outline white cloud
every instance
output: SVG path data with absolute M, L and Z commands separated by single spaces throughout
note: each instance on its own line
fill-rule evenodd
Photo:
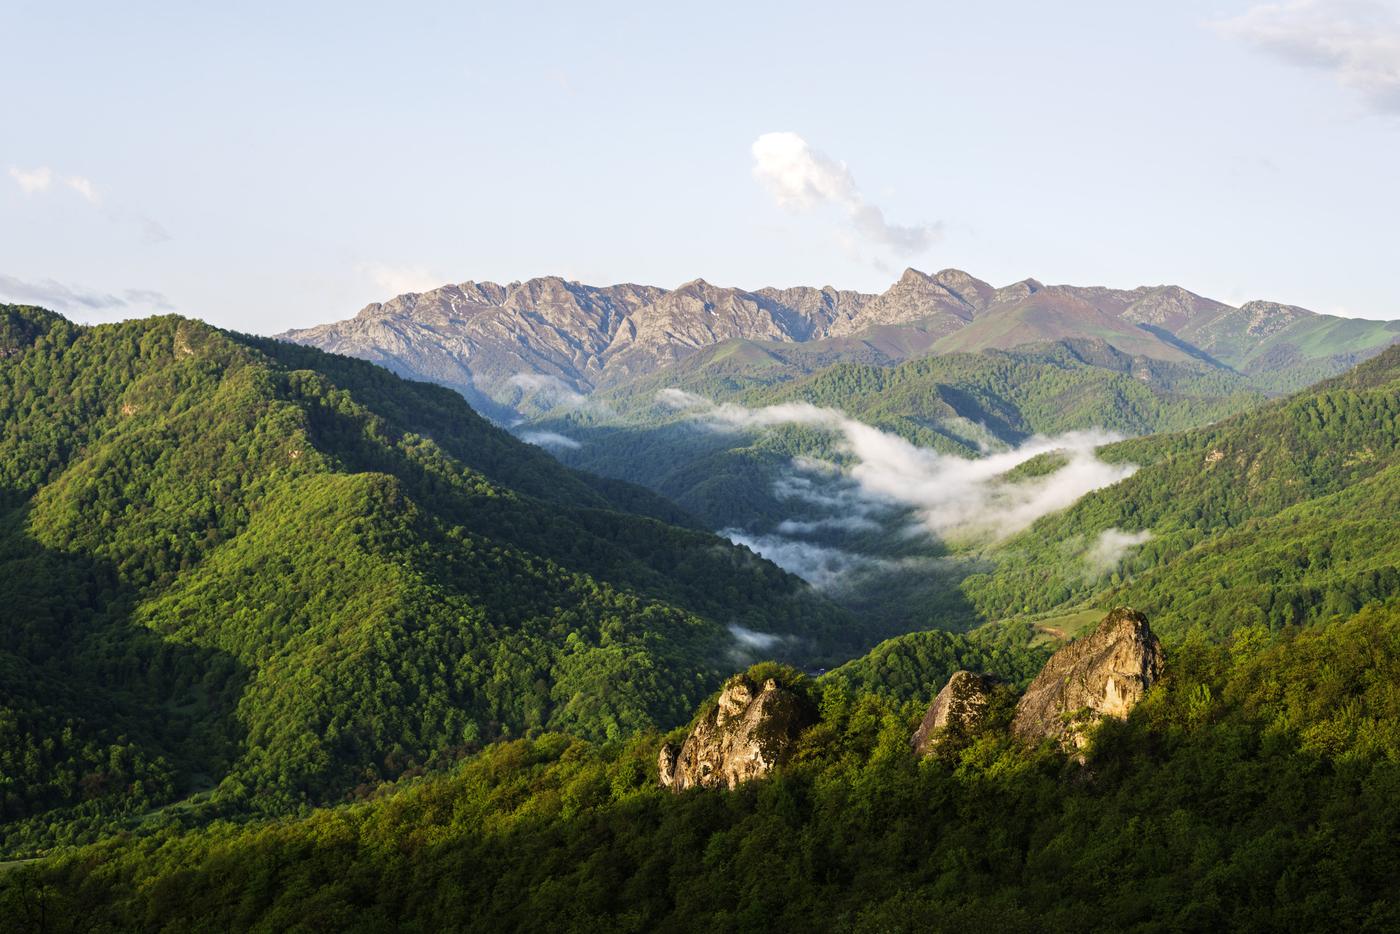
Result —
M 377 287 L 396 296 L 404 294 L 425 292 L 442 286 L 446 280 L 420 265 L 395 265 L 374 262 L 360 264 L 359 272 Z
M 40 167 L 30 170 L 23 170 L 12 165 L 9 169 L 10 175 L 24 193 L 29 194 L 46 191 L 50 187 L 53 177 L 53 171 L 47 167 Z
M 555 375 L 544 372 L 518 372 L 505 382 L 520 389 L 529 396 L 528 402 L 544 409 L 579 409 L 598 414 L 608 414 L 613 410 L 605 403 L 590 399 Z M 519 399 L 516 405 L 522 405 L 527 399 Z
M 1129 550 L 1143 544 L 1152 538 L 1151 531 L 1126 532 L 1117 528 L 1110 528 L 1103 531 L 1085 555 L 1085 560 L 1090 571 L 1095 574 L 1105 574 L 1115 569 Z
M 0 273 L 0 300 L 38 305 L 57 311 L 101 311 L 123 309 L 153 312 L 170 310 L 174 307 L 164 293 L 147 289 L 129 289 L 119 293 L 105 293 L 68 285 L 50 279 L 34 281 L 26 281 Z
M 736 641 L 746 648 L 765 651 L 770 649 L 786 640 L 784 636 L 752 630 L 737 624 L 730 624 L 727 628 Z
M 737 545 L 746 547 L 785 570 L 802 578 L 818 589 L 833 589 L 842 585 L 853 573 L 877 568 L 883 562 L 868 556 L 832 547 L 792 539 L 779 535 L 756 535 L 737 529 L 725 529 L 719 533 Z
M 560 433 L 548 431 L 526 431 L 520 433 L 519 437 L 528 443 L 547 448 L 577 449 L 581 448 L 581 442 Z
M 774 132 L 761 135 L 752 145 L 753 173 L 766 187 L 780 207 L 793 211 L 806 211 L 825 205 L 834 205 L 845 212 L 850 233 L 867 244 L 903 255 L 912 255 L 924 251 L 939 238 L 939 225 L 900 226 L 889 222 L 880 208 L 865 199 L 846 165 L 811 147 L 803 137 L 793 132 Z
M 93 183 L 87 178 L 79 176 L 71 176 L 64 179 L 64 184 L 77 193 L 90 203 L 95 205 L 100 203 L 100 198 Z
M 56 181 L 77 194 L 90 205 L 99 209 L 101 214 L 112 223 L 135 228 L 139 233 L 142 241 L 150 245 L 170 240 L 171 236 L 163 225 L 139 212 L 120 206 L 106 205 L 95 184 L 89 178 L 78 175 L 63 176 L 46 166 L 26 170 L 12 165 L 8 173 L 24 193 L 29 194 L 47 193 Z
M 1117 435 L 1096 431 L 1071 432 L 1057 437 L 1033 437 L 1015 449 L 968 459 L 919 447 L 902 438 L 857 421 L 837 410 L 797 402 L 752 409 L 730 403 L 715 405 L 686 394 L 687 407 L 706 424 L 720 430 L 757 430 L 787 424 L 827 429 L 839 435 L 841 446 L 853 462 L 846 472 L 856 485 L 860 508 L 852 508 L 847 501 L 843 514 L 869 518 L 873 510 L 894 504 L 911 508 L 927 531 L 936 535 L 976 539 L 1001 538 L 1024 529 L 1041 516 L 1063 509 L 1088 492 L 1124 479 L 1137 470 L 1134 465 L 1104 463 L 1094 454 L 1097 447 L 1117 439 Z M 1048 452 L 1058 452 L 1065 460 L 1064 467 L 1041 476 L 1008 481 L 1002 475 L 1021 463 Z M 786 490 L 793 495 L 822 495 L 837 510 L 852 492 L 803 491 L 788 478 Z M 667 399 L 681 399 L 674 392 Z
M 1240 16 L 1216 23 L 1221 30 L 1289 64 L 1328 71 L 1338 83 L 1360 94 L 1376 111 L 1400 114 L 1400 17 L 1396 5 L 1364 0 L 1289 0 L 1289 2 L 1257 4 Z
M 533 394 L 535 401 L 548 407 L 584 407 L 588 401 L 586 396 L 576 391 L 560 378 L 551 374 L 525 373 L 515 373 L 507 380 L 508 384 L 516 387 L 527 393 Z
M 882 527 L 879 523 L 863 515 L 832 516 L 814 520 L 784 520 L 777 525 L 776 531 L 784 535 L 808 535 L 830 531 L 858 532 L 867 531 L 877 531 Z
M 56 180 L 77 193 L 85 200 L 94 205 L 99 204 L 101 199 L 92 181 L 82 176 L 60 176 L 49 167 L 42 166 L 26 170 L 12 165 L 8 170 L 11 177 L 25 194 L 33 194 L 47 192 Z

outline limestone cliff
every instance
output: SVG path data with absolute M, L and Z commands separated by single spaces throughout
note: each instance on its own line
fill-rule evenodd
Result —
M 1087 728 L 1104 717 L 1124 718 L 1162 673 L 1164 658 L 1160 642 L 1152 633 L 1144 616 L 1131 608 L 1120 607 L 1109 613 L 1092 634 L 1076 640 L 1054 654 L 1018 703 L 1012 725 L 1013 734 L 1032 742 L 1051 737 L 1070 750 L 1082 748 L 1087 742 Z
M 733 788 L 741 783 L 767 774 L 786 757 L 800 732 L 815 721 L 815 713 L 807 700 L 770 678 L 758 685 L 743 673 L 727 680 L 714 707 L 704 714 L 680 747 L 667 743 L 657 758 L 660 784 L 677 792 L 696 786 Z
M 943 738 L 951 734 L 966 735 L 976 730 L 986 716 L 995 679 L 967 671 L 959 671 L 954 673 L 932 702 L 910 742 L 915 754 L 921 757 L 933 751 Z

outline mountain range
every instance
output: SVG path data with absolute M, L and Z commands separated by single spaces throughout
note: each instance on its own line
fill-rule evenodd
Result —
M 596 287 L 551 276 L 508 284 L 465 282 L 369 305 L 349 320 L 285 332 L 280 338 L 377 362 L 401 374 L 454 387 L 485 412 L 504 420 L 540 408 L 538 397 L 592 393 L 661 371 L 704 348 L 740 340 L 768 348 L 800 344 L 822 359 L 888 363 L 931 354 L 1003 349 L 1061 339 L 1099 339 L 1124 353 L 1175 362 L 1197 361 L 1246 376 L 1256 388 L 1284 392 L 1338 372 L 1400 339 L 1400 322 L 1340 318 L 1270 301 L 1252 301 L 1236 307 L 1170 285 L 1128 289 L 1043 284 L 1031 278 L 998 288 L 957 269 L 929 275 L 909 268 L 888 290 L 878 294 L 809 287 L 745 289 L 718 286 L 697 278 L 674 289 L 629 284 Z

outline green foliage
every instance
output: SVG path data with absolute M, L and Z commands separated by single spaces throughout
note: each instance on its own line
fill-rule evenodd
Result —
M 1400 831 L 1400 607 L 1390 602 L 1328 627 L 1278 634 L 1246 629 L 1225 645 L 1194 640 L 1171 647 L 1168 676 L 1127 719 L 1098 729 L 1085 768 L 994 734 L 975 738 L 955 754 L 917 762 L 906 745 L 919 711 L 836 682 L 822 692 L 822 721 L 805 733 L 791 763 L 775 775 L 732 792 L 699 790 L 673 796 L 655 785 L 656 733 L 602 746 L 555 734 L 493 746 L 444 775 L 409 781 L 370 802 L 322 810 L 301 819 L 161 832 L 110 841 L 0 875 L 0 910 L 23 927 L 43 915 L 47 930 L 207 929 L 768 930 L 1385 930 L 1400 924 L 1393 888 L 1400 862 L 1393 844 Z
M 581 475 L 491 426 L 448 389 L 406 382 L 369 364 L 258 338 L 243 338 L 174 316 L 84 329 L 39 310 L 6 306 L 0 312 L 0 607 L 0 852 L 27 852 L 162 820 L 295 811 L 338 800 L 497 739 L 563 729 L 598 741 L 684 721 L 731 664 L 730 622 L 785 636 L 815 656 L 848 654 L 861 644 L 844 615 L 772 565 L 711 535 L 662 521 L 684 516 L 646 491 Z
M 1063 342 L 1016 350 L 926 357 L 894 366 L 841 362 L 807 374 L 786 357 L 776 360 L 767 356 L 734 374 L 734 360 L 707 353 L 602 395 L 603 404 L 540 422 L 584 441 L 579 449 L 560 456 L 585 469 L 642 483 L 681 504 L 715 529 L 737 525 L 757 530 L 791 516 L 795 504 L 776 500 L 770 487 L 794 455 L 840 458 L 827 433 L 789 426 L 751 436 L 699 431 L 682 415 L 656 404 L 657 391 L 679 387 L 709 399 L 758 406 L 800 401 L 840 409 L 850 416 L 934 450 L 975 457 L 985 444 L 1017 444 L 1032 435 L 1096 428 L 1134 435 L 1199 425 L 1256 405 L 1262 397 L 1225 370 L 1131 357 L 1094 342 Z
M 1400 583 L 1400 542 L 1394 517 L 1400 513 L 1400 348 L 1393 348 L 1343 376 L 1287 399 L 1202 429 L 1123 442 L 1104 451 L 1109 458 L 1147 464 L 1127 481 L 1087 495 L 1065 512 L 1046 517 L 990 555 L 997 563 L 990 573 L 968 577 L 963 588 L 981 612 L 995 618 L 1022 612 L 1039 612 L 1086 600 L 1102 605 L 1127 602 L 1149 614 L 1157 628 L 1171 633 L 1198 626 L 1217 635 L 1253 623 L 1278 628 L 1350 613 L 1366 603 L 1393 594 Z M 1084 557 L 1105 530 L 1150 530 L 1152 538 L 1126 558 L 1111 578 L 1090 572 Z
M 967 633 L 953 633 L 939 630 L 911 633 L 882 642 L 864 656 L 836 668 L 823 677 L 823 682 L 842 682 L 852 693 L 870 693 L 901 703 L 913 700 L 926 705 L 954 672 L 961 670 L 991 674 L 1022 689 L 1039 673 L 1050 653 L 1048 647 L 1033 645 L 1036 635 L 1030 624 L 1022 622 L 989 626 Z

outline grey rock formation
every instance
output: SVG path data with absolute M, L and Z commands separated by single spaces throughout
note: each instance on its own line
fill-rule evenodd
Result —
M 998 289 L 960 270 L 947 269 L 931 276 L 910 268 L 888 289 L 878 296 L 826 287 L 746 290 L 719 286 L 698 279 L 673 289 L 631 284 L 595 287 L 550 276 L 511 284 L 467 282 L 371 304 L 352 319 L 279 334 L 284 339 L 374 361 L 406 376 L 452 387 L 497 418 L 545 411 L 557 404 L 655 372 L 706 348 L 737 339 L 773 344 L 828 341 L 836 358 L 843 353 L 840 343 L 873 341 L 897 359 L 928 352 L 977 351 L 1068 339 L 1103 338 L 1120 351 L 1159 360 L 1198 360 L 1276 376 L 1280 366 L 1295 366 L 1310 380 L 1342 368 L 1400 338 L 1400 322 L 1350 322 L 1344 340 L 1330 336 L 1339 320 L 1271 302 L 1253 302 L 1237 308 L 1167 285 L 1129 290 L 1042 284 L 1032 278 Z
M 661 784 L 677 792 L 696 786 L 734 788 L 743 782 L 765 775 L 788 755 L 800 732 L 815 721 L 815 713 L 804 699 L 770 678 L 759 686 L 742 674 L 730 678 L 725 684 L 714 707 L 703 716 L 680 747 L 668 743 L 661 749 L 658 758 L 658 776 Z
M 1018 703 L 1012 725 L 1013 734 L 1032 743 L 1049 737 L 1071 751 L 1086 746 L 1089 727 L 1105 717 L 1124 718 L 1163 672 L 1164 657 L 1160 642 L 1152 633 L 1145 617 L 1131 608 L 1119 607 L 1109 613 L 1092 634 L 1080 638 L 1054 653 Z
M 920 324 L 940 335 L 957 331 L 973 319 L 983 297 L 978 287 L 987 286 L 964 273 L 948 269 L 933 277 L 910 268 L 888 290 L 864 304 L 856 315 L 836 320 L 828 332 L 833 336 L 852 334 L 878 327 Z M 952 282 L 951 286 L 943 282 L 945 278 Z
M 916 755 L 922 757 L 933 751 L 944 737 L 952 733 L 966 735 L 976 730 L 986 716 L 995 680 L 990 677 L 966 671 L 959 671 L 954 673 L 932 702 L 918 728 L 911 738 L 911 745 Z

